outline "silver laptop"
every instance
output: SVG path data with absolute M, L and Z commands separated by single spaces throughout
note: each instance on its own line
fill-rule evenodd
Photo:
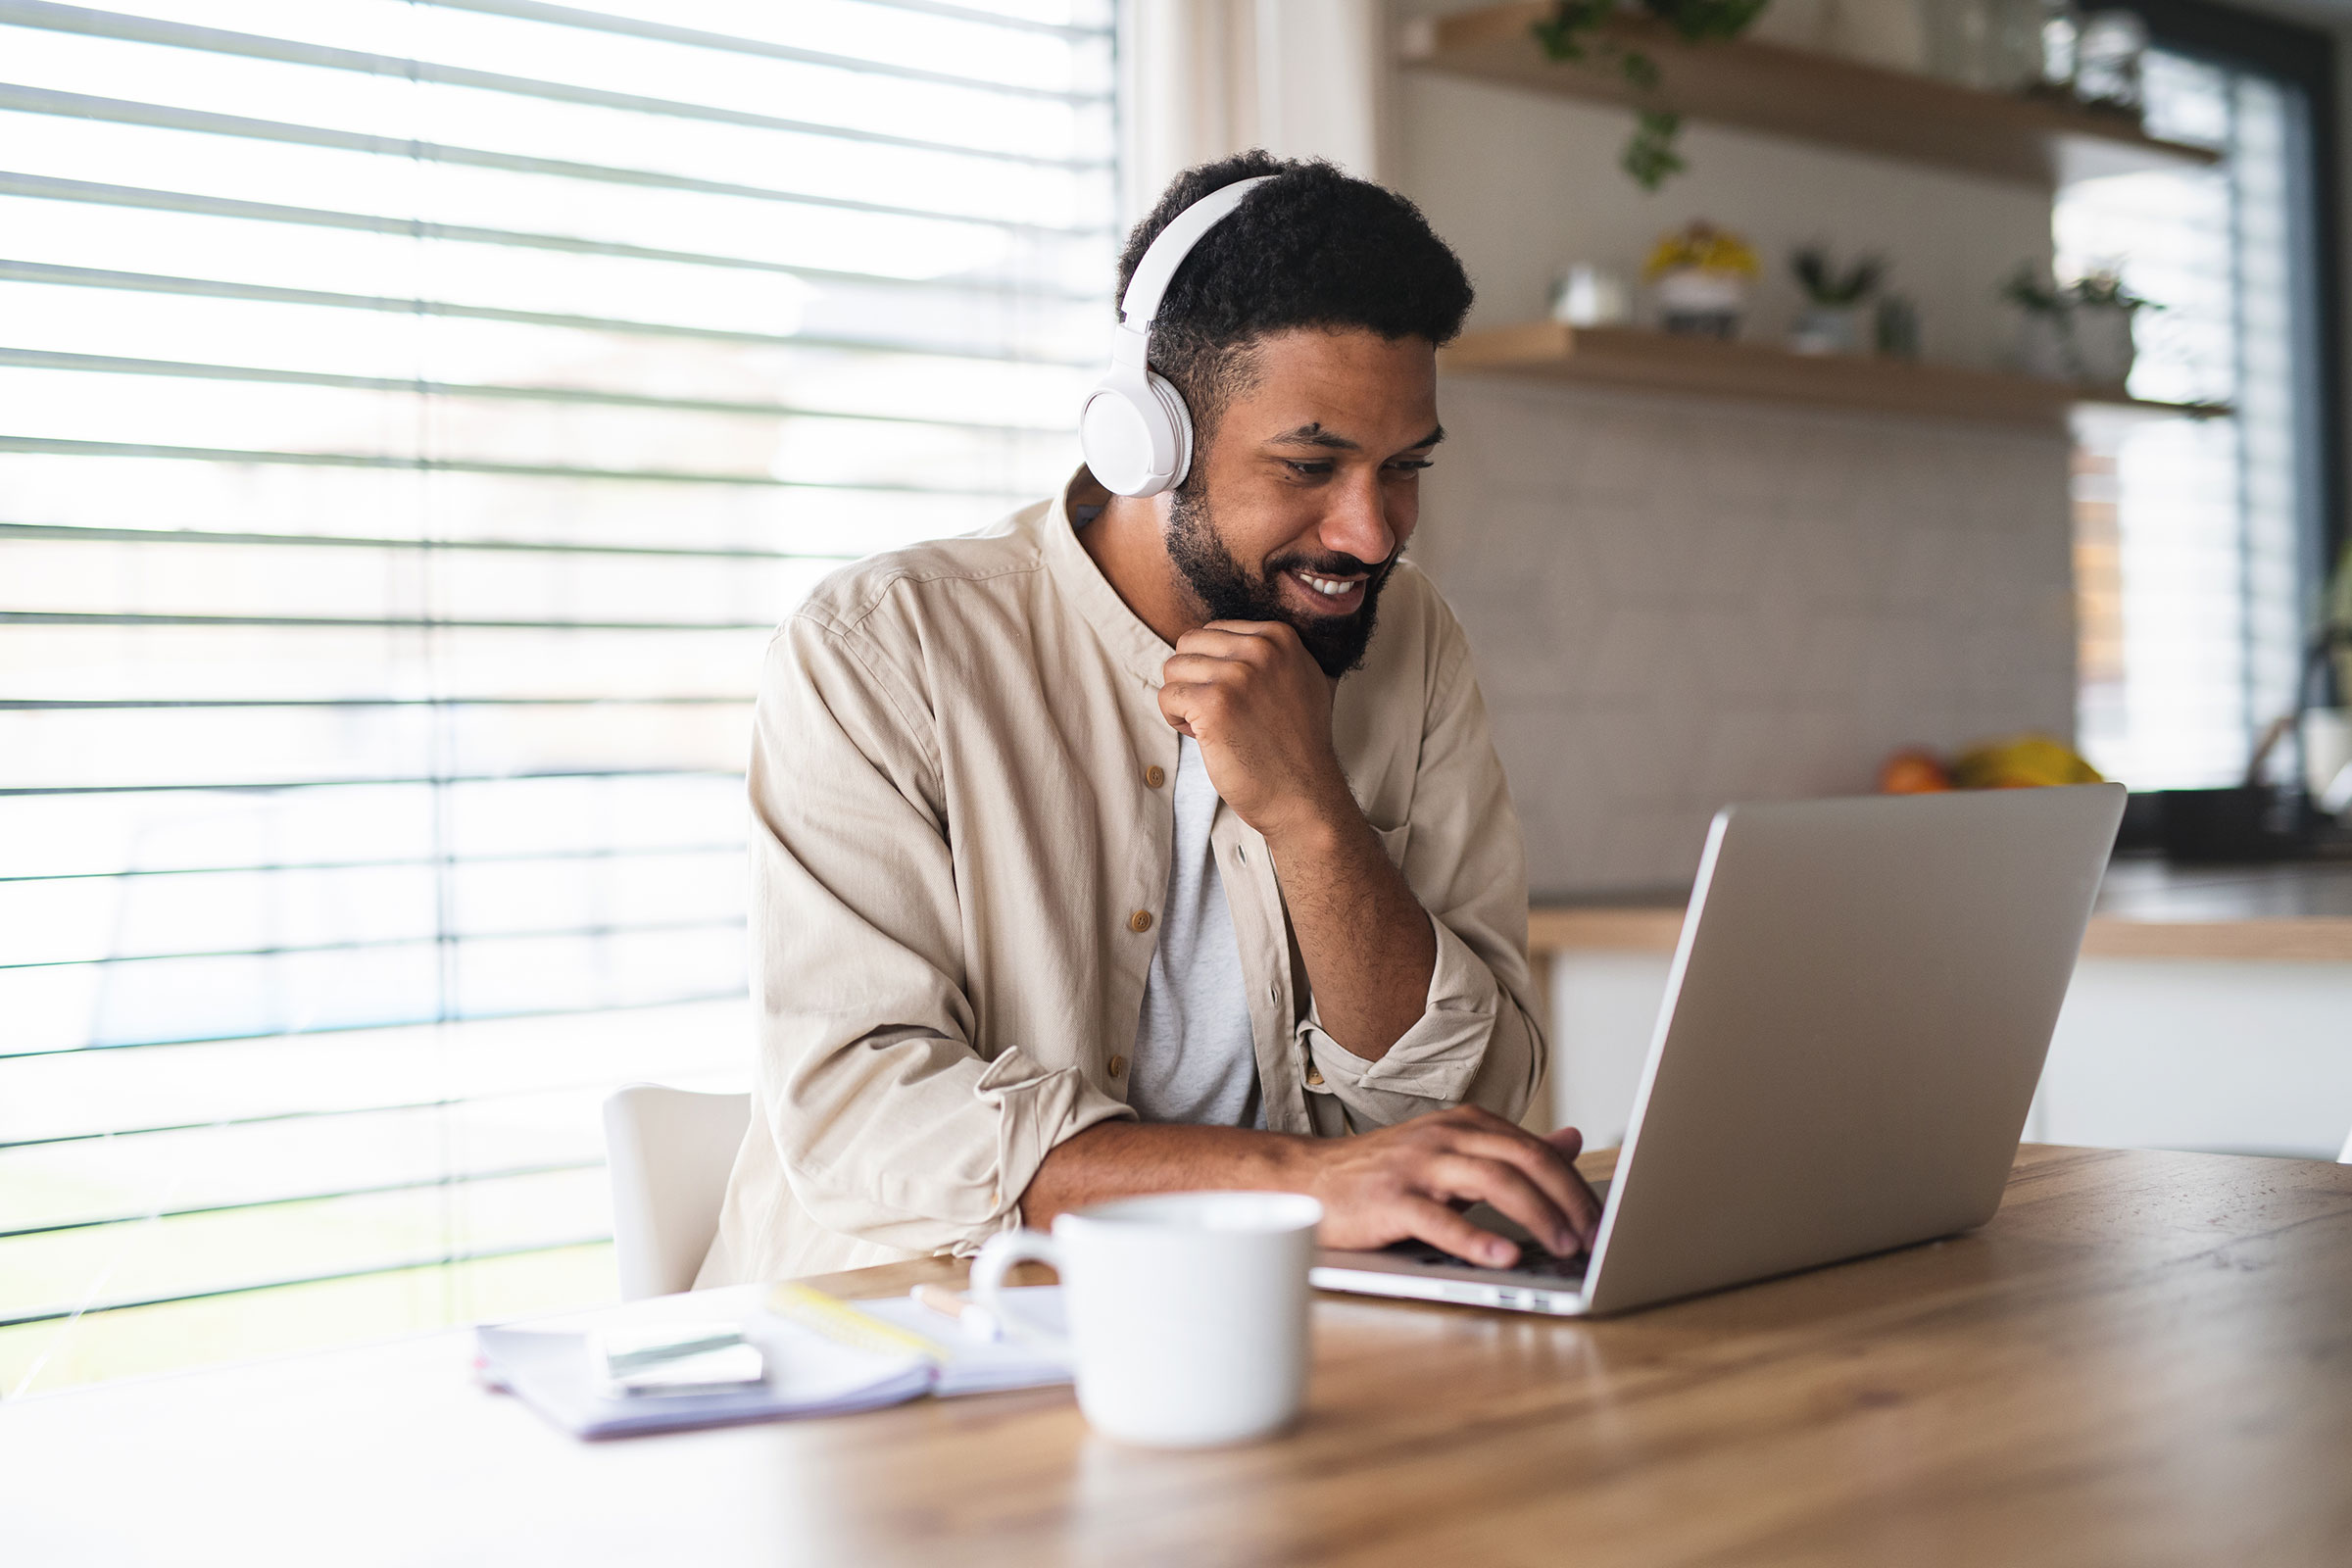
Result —
M 1590 1255 L 1552 1257 L 1483 1206 L 1469 1216 L 1523 1243 L 1522 1263 L 1508 1270 L 1473 1266 L 1416 1242 L 1375 1251 L 1322 1250 L 1310 1278 L 1320 1288 L 1564 1314 L 1614 1313 L 1937 1238 L 1984 1223 L 1997 1208 L 2124 807 L 2121 785 L 2086 786 L 1733 807 L 1714 818 L 1681 934 L 1630 1126 Z

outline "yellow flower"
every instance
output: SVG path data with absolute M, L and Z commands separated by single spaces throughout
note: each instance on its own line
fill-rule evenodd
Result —
M 1670 271 L 1690 269 L 1722 272 L 1733 272 L 1754 277 L 1761 270 L 1755 252 L 1740 236 L 1696 220 L 1684 229 L 1662 236 L 1647 259 L 1643 270 L 1645 279 L 1652 281 Z

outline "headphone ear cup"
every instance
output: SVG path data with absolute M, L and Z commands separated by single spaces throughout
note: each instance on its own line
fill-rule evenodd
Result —
M 1189 412 L 1178 390 L 1162 376 L 1148 372 L 1143 388 L 1107 378 L 1091 393 L 1080 419 L 1081 454 L 1093 475 L 1114 494 L 1140 498 L 1155 495 L 1182 483 L 1189 470 L 1194 435 Z
M 1171 475 L 1164 485 L 1159 486 L 1153 491 L 1178 488 L 1188 477 L 1194 450 L 1194 429 L 1189 408 L 1175 386 L 1156 372 L 1147 371 L 1148 386 L 1163 412 L 1168 427 L 1173 436 L 1175 459 Z
M 1095 478 L 1114 494 L 1129 496 L 1156 493 L 1155 445 L 1166 451 L 1168 443 L 1155 440 L 1155 428 L 1166 417 L 1155 400 L 1140 394 L 1134 387 L 1105 383 L 1092 391 L 1082 412 L 1080 429 L 1082 458 Z

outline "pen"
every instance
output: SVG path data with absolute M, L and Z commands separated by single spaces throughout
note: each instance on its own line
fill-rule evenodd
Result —
M 993 1314 L 958 1294 L 934 1284 L 923 1284 L 910 1288 L 909 1297 L 926 1308 L 956 1320 L 969 1338 L 992 1343 L 1001 1336 Z

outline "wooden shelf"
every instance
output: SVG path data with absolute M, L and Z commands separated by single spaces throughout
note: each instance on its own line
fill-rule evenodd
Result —
M 1546 321 L 1466 333 L 1441 353 L 1440 368 L 1454 373 L 1501 373 L 1639 389 L 2062 429 L 2073 407 L 2092 405 L 2171 416 L 2212 417 L 2231 412 L 2226 405 L 2158 403 L 2134 399 L 2122 391 L 2087 388 L 2004 372 L 1982 371 L 1862 356 L 1804 356 L 1771 346 L 1624 327 L 1577 328 Z
M 2130 120 L 2058 101 L 1991 93 L 1808 51 L 1749 40 L 1688 46 L 1657 23 L 1631 19 L 1610 24 L 1624 42 L 1640 46 L 1659 63 L 1664 80 L 1655 100 L 1692 120 L 1759 130 L 2012 181 L 2045 184 L 2150 168 L 2212 165 L 2220 156 L 2211 150 L 2150 137 Z M 1619 105 L 1642 100 L 1607 63 L 1556 63 L 1546 58 L 1529 29 L 1549 8 L 1539 1 L 1494 6 L 1407 26 L 1402 50 L 1409 65 Z

